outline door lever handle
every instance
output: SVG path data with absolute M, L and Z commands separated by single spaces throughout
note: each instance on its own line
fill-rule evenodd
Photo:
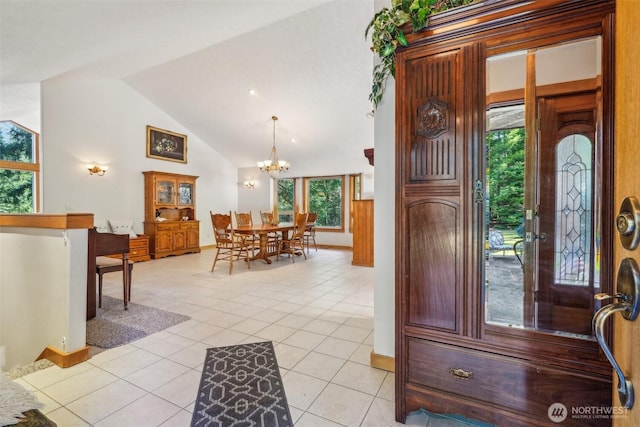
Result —
M 596 338 L 605 355 L 614 369 L 618 377 L 618 394 L 620 401 L 624 408 L 631 409 L 634 403 L 634 391 L 633 384 L 625 376 L 619 364 L 615 359 L 604 338 L 604 325 L 607 318 L 616 312 L 625 312 L 631 309 L 629 303 L 615 303 L 604 306 L 595 313 L 593 320 L 593 328 L 595 332 Z
M 616 282 L 616 294 L 601 293 L 594 295 L 595 300 L 617 299 L 617 302 L 603 306 L 594 315 L 592 325 L 598 343 L 618 376 L 618 394 L 620 401 L 624 408 L 631 409 L 634 403 L 634 388 L 630 380 L 626 378 L 620 366 L 608 346 L 604 334 L 604 325 L 608 317 L 617 312 L 621 313 L 624 319 L 632 321 L 636 319 L 640 310 L 640 271 L 634 259 L 628 258 L 622 260 L 618 270 Z
M 598 293 L 594 295 L 594 299 L 600 301 L 610 299 L 620 299 L 624 300 L 626 299 L 626 295 L 622 293 L 609 294 L 605 293 Z

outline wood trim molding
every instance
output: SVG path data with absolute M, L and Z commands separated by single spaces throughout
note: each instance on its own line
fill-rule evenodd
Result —
M 0 160 L 0 168 L 4 169 L 23 170 L 38 172 L 40 171 L 40 165 L 36 163 L 17 162 L 4 160 Z
M 62 352 L 54 347 L 47 346 L 36 360 L 47 359 L 63 369 L 85 361 L 89 359 L 89 345 L 69 353 Z
M 94 215 L 89 213 L 68 213 L 64 214 L 0 214 L 0 227 L 15 227 L 38 228 L 67 229 L 89 229 L 94 227 Z
M 371 350 L 370 357 L 370 365 L 375 368 L 382 369 L 391 372 L 395 372 L 395 358 L 393 357 L 378 354 L 372 351 Z
M 368 149 L 364 149 L 364 154 L 368 161 L 371 166 L 374 166 L 374 148 L 366 148 Z

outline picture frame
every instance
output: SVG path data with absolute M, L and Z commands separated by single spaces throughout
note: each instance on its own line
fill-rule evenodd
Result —
M 147 125 L 147 147 L 146 156 L 150 158 L 185 163 L 187 163 L 187 135 L 182 134 L 159 128 Z

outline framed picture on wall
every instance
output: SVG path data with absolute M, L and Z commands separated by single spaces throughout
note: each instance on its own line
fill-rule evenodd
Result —
M 147 157 L 184 163 L 187 163 L 187 135 L 185 135 L 170 131 L 153 127 L 148 125 L 147 128 Z

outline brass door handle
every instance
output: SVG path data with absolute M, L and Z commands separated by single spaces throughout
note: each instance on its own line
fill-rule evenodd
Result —
M 592 325 L 598 343 L 617 374 L 619 382 L 618 390 L 618 394 L 620 401 L 624 408 L 631 409 L 634 403 L 634 387 L 630 380 L 626 378 L 620 366 L 608 346 L 604 336 L 604 325 L 608 317 L 617 312 L 621 313 L 624 319 L 632 321 L 637 318 L 640 310 L 640 271 L 637 264 L 633 258 L 627 258 L 622 260 L 618 270 L 616 290 L 616 294 L 597 294 L 593 297 L 598 300 L 610 299 L 616 299 L 619 301 L 600 308 L 593 317 Z

